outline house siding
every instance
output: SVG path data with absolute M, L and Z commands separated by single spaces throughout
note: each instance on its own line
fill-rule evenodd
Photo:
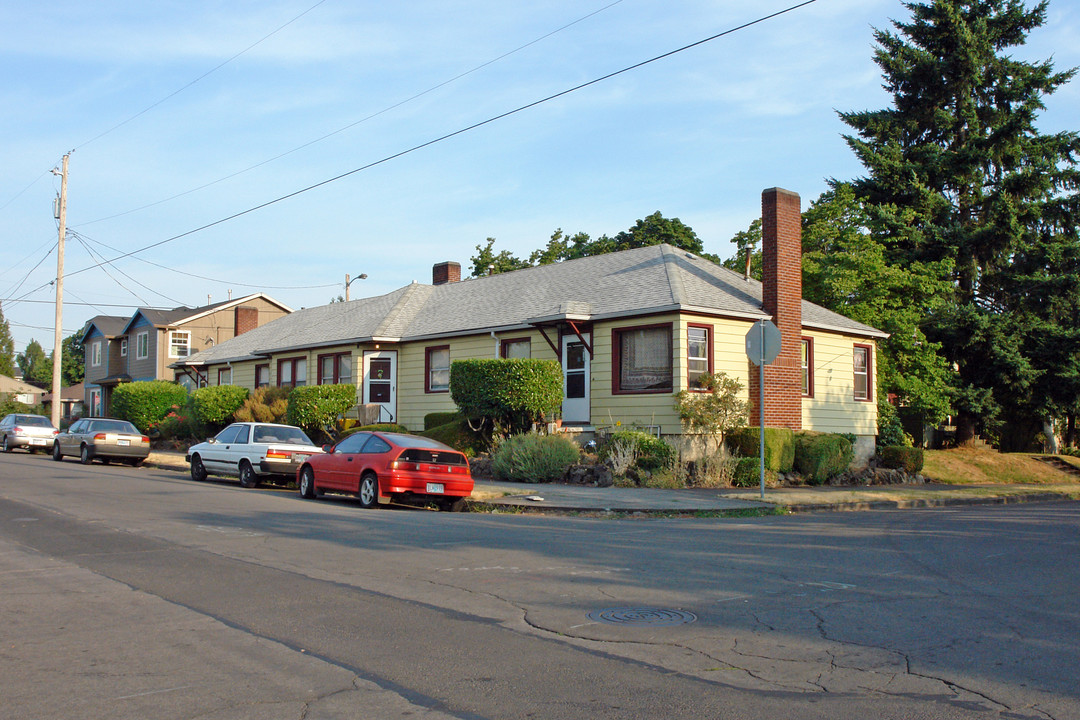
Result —
M 812 331 L 808 331 L 803 334 L 813 340 L 813 379 L 814 397 L 802 399 L 803 425 L 805 429 L 826 432 L 853 433 L 857 435 L 872 436 L 877 435 L 877 405 L 874 401 L 854 401 L 853 349 L 856 344 L 873 346 L 872 342 L 864 338 Z M 871 400 L 876 399 L 876 379 L 873 364 L 870 375 L 871 389 Z M 876 351 L 872 351 L 872 360 L 876 362 Z
M 159 334 L 151 323 L 140 317 L 139 321 L 127 330 L 128 339 L 127 372 L 133 380 L 149 380 L 158 377 L 156 370 L 158 366 L 158 348 Z M 148 357 L 141 360 L 138 356 L 138 335 L 143 332 L 148 332 Z

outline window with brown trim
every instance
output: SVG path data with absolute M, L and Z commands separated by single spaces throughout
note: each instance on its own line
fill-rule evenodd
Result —
M 255 366 L 255 388 L 268 387 L 270 384 L 270 368 L 269 364 L 261 364 Z
M 425 393 L 449 392 L 450 376 L 450 349 L 447 345 L 427 348 L 425 358 Z
M 318 356 L 318 384 L 352 384 L 352 355 L 349 351 L 344 353 L 328 354 Z
M 292 358 L 288 359 L 283 359 L 278 361 L 277 385 L 280 387 L 296 387 L 306 385 L 307 374 L 306 369 L 306 358 Z
M 673 385 L 672 323 L 613 329 L 612 334 L 613 358 L 612 393 L 623 394 L 672 392 Z
M 232 381 L 232 367 L 227 367 L 225 368 L 219 368 L 217 372 L 218 374 L 217 386 L 227 385 L 231 385 Z
M 713 372 L 712 342 L 712 333 L 713 329 L 711 325 L 689 324 L 687 328 L 687 380 L 689 389 L 701 389 L 701 378 L 704 374 Z
M 801 357 L 800 361 L 801 371 L 801 388 L 803 397 L 813 397 L 814 392 L 813 373 L 813 342 L 812 338 L 804 338 L 801 339 Z
M 500 354 L 503 359 L 526 359 L 531 358 L 531 340 L 528 338 L 515 338 L 511 339 L 502 340 L 500 344 Z
M 854 394 L 854 400 L 867 401 L 871 400 L 872 347 L 864 345 L 854 345 L 853 352 Z

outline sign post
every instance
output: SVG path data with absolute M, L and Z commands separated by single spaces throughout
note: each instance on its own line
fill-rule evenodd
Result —
M 751 362 L 759 367 L 759 427 L 760 493 L 763 500 L 765 495 L 765 464 L 764 439 L 765 417 L 765 379 L 764 366 L 772 362 L 780 352 L 782 341 L 781 333 L 775 324 L 769 320 L 760 320 L 754 324 L 745 336 L 746 353 Z

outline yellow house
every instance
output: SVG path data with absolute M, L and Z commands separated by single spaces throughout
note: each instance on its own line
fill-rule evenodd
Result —
M 886 334 L 801 299 L 799 195 L 776 188 L 763 192 L 764 280 L 759 283 L 671 245 L 651 246 L 462 281 L 458 262 L 436 263 L 431 284 L 414 283 L 385 295 L 300 310 L 185 358 L 171 365 L 198 385 L 228 383 L 250 388 L 333 383 L 355 383 L 358 404 L 377 408 L 380 420 L 420 430 L 428 413 L 455 409 L 449 390 L 449 368 L 454 359 L 543 357 L 560 362 L 564 376 L 563 427 L 586 433 L 607 425 L 643 425 L 664 436 L 683 433 L 674 405 L 675 393 L 692 388 L 701 373 L 722 371 L 743 384 L 748 400 L 758 398 L 758 371 L 746 358 L 745 335 L 756 320 L 770 319 L 780 327 L 783 345 L 778 358 L 766 368 L 766 425 L 855 434 L 858 458 L 870 456 L 876 432 L 875 341 Z

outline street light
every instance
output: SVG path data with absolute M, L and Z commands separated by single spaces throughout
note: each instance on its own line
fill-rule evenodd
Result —
M 345 274 L 345 301 L 348 302 L 349 300 L 349 285 L 356 280 L 365 280 L 368 276 L 363 273 L 356 277 L 351 279 L 349 274 Z

